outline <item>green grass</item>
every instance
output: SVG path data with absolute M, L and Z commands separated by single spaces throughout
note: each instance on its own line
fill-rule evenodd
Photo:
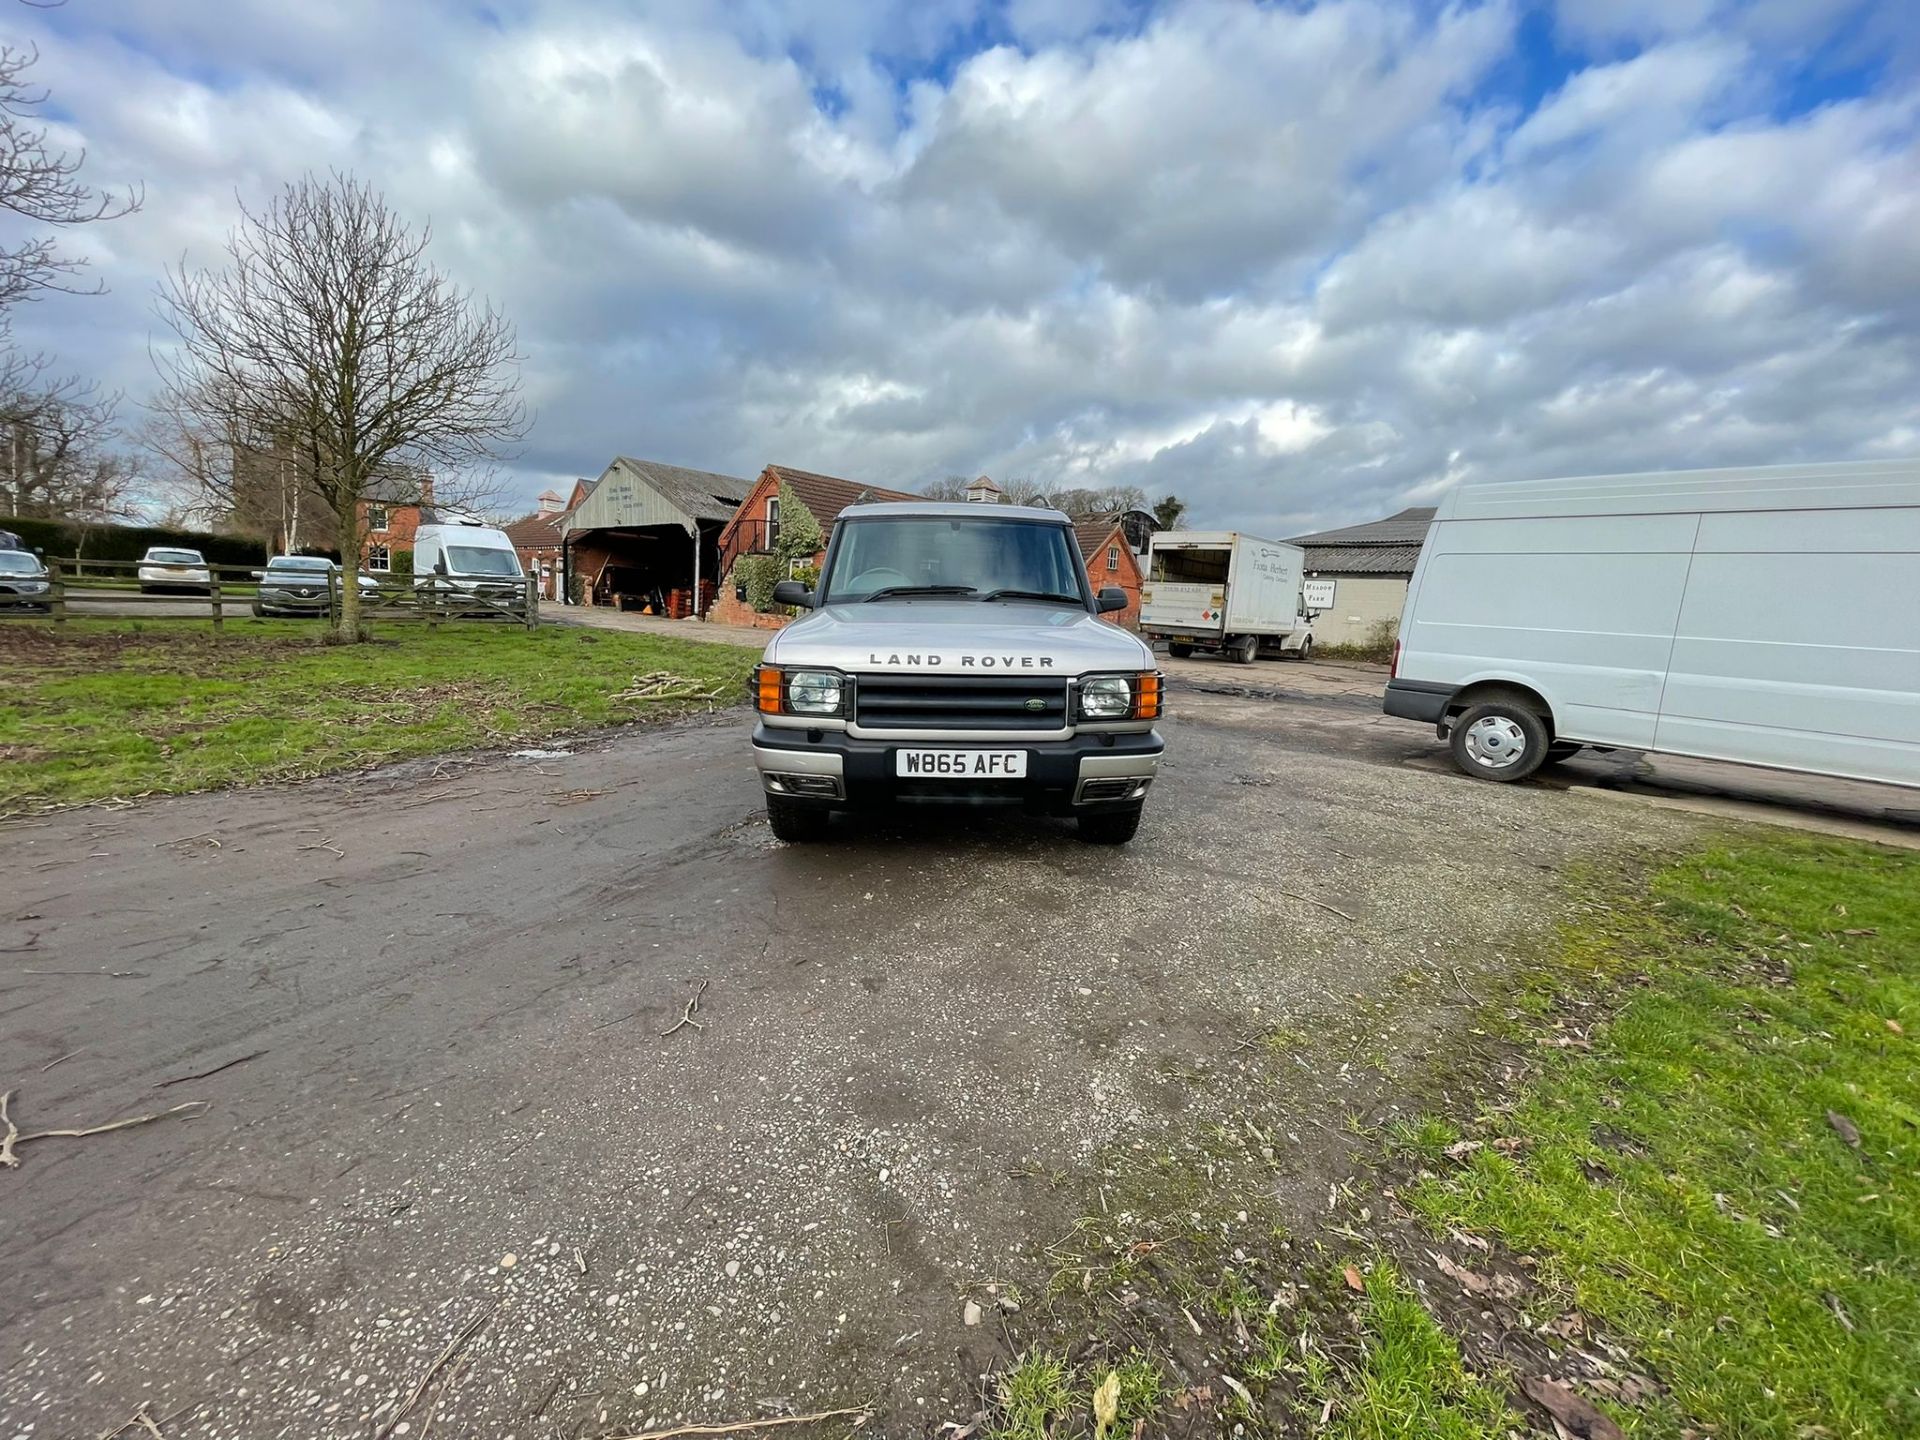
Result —
M 1365 1273 L 1358 1356 L 1336 1367 L 1323 1365 L 1308 1370 L 1306 1397 L 1333 1401 L 1333 1409 L 1323 1434 L 1333 1440 L 1478 1440 L 1501 1436 L 1519 1425 L 1500 1389 L 1466 1370 L 1458 1347 L 1388 1264 L 1376 1263 Z
M 1072 1416 L 1075 1410 L 1074 1372 L 1062 1356 L 1037 1347 L 1024 1355 L 1000 1377 L 997 1389 L 997 1410 L 986 1432 L 990 1440 L 1049 1440 L 1057 1423 Z
M 488 624 L 389 627 L 372 644 L 329 646 L 311 621 L 230 620 L 222 636 L 192 622 L 75 620 L 56 630 L 42 621 L 0 622 L 0 815 L 47 802 L 73 802 L 296 778 L 427 754 L 547 740 L 566 733 L 682 712 L 687 703 L 617 700 L 636 674 L 669 671 L 730 704 L 741 698 L 756 655 L 745 649 L 650 636 L 549 627 L 532 632 Z
M 1540 1259 L 1540 1272 L 1670 1386 L 1670 1397 L 1622 1417 L 1633 1434 L 1671 1435 L 1687 1424 L 1760 1440 L 1920 1436 L 1920 856 L 1860 845 L 1769 838 L 1717 851 L 1667 870 L 1653 882 L 1653 908 L 1590 918 L 1565 937 L 1573 974 L 1640 978 L 1613 1020 L 1591 1036 L 1592 1050 L 1555 1050 L 1515 1111 L 1477 1132 L 1525 1140 L 1516 1156 L 1488 1146 L 1414 1189 L 1409 1203 L 1433 1224 L 1475 1230 Z M 1420 1151 L 1445 1143 L 1443 1127 L 1414 1127 L 1402 1140 Z M 1857 1151 L 1828 1119 L 1830 1111 L 1859 1130 Z

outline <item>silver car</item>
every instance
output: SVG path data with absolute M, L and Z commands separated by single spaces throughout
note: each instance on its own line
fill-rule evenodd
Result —
M 341 582 L 342 568 L 323 557 L 282 555 L 273 557 L 264 571 L 259 572 L 259 586 L 252 604 L 252 613 L 257 616 L 311 616 L 328 614 L 330 607 L 330 582 L 336 588 Z M 378 582 L 367 576 L 356 576 L 362 594 L 377 588 Z
M 36 609 L 50 610 L 50 579 L 45 566 L 37 555 L 25 550 L 0 550 L 0 609 L 9 610 Z
M 141 592 L 183 591 L 211 594 L 213 584 L 210 569 L 200 551 L 181 548 L 155 547 L 148 550 L 138 566 L 137 575 Z
M 1084 840 L 1117 845 L 1133 838 L 1164 747 L 1153 723 L 1161 717 L 1162 678 L 1146 643 L 1098 617 L 1127 606 L 1124 591 L 1093 591 L 1069 518 L 1057 511 L 1004 505 L 891 503 L 849 506 L 837 521 L 816 592 L 782 581 L 772 598 L 813 611 L 777 634 L 756 673 L 753 747 L 774 835 L 789 842 L 822 837 L 829 812 L 874 801 L 1007 802 L 1041 813 L 1076 817 Z

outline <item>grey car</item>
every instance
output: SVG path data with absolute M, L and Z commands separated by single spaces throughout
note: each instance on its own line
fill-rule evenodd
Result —
M 47 570 L 38 556 L 27 550 L 9 549 L 0 551 L 0 610 L 50 609 L 50 580 Z
M 329 576 L 336 586 L 342 573 L 341 568 L 322 556 L 273 556 L 265 570 L 259 573 L 259 586 L 252 604 L 252 613 L 257 616 L 315 616 L 328 614 L 330 606 Z M 377 582 L 365 576 L 358 576 L 358 582 L 363 592 L 376 587 Z

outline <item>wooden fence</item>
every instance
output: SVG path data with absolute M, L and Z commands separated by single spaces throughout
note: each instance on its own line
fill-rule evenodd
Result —
M 208 622 L 219 631 L 227 619 L 262 614 L 260 583 L 265 567 L 218 565 L 175 567 L 175 574 L 141 580 L 142 561 L 54 559 L 46 562 L 49 584 L 42 611 L 27 610 L 28 601 L 0 608 L 0 617 L 39 613 L 59 625 L 71 618 L 110 617 Z M 507 619 L 530 630 L 538 625 L 539 594 L 535 578 L 525 575 L 453 580 L 446 577 L 362 573 L 353 579 L 360 585 L 360 611 L 365 620 L 418 622 L 430 625 L 473 619 Z M 311 597 L 295 597 L 286 613 L 338 621 L 346 573 L 334 569 L 314 577 Z

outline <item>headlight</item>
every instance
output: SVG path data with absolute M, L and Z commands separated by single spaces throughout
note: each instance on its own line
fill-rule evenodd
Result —
M 21 588 L 24 593 L 40 593 L 46 591 L 49 587 L 49 582 L 42 580 L 30 580 L 23 582 Z
M 1132 710 L 1132 690 L 1126 677 L 1106 676 L 1087 680 L 1080 689 L 1080 710 L 1083 718 L 1094 720 L 1114 720 L 1127 718 Z
M 791 713 L 802 715 L 830 716 L 841 713 L 844 681 L 839 673 L 829 671 L 795 670 L 787 676 L 787 708 Z

